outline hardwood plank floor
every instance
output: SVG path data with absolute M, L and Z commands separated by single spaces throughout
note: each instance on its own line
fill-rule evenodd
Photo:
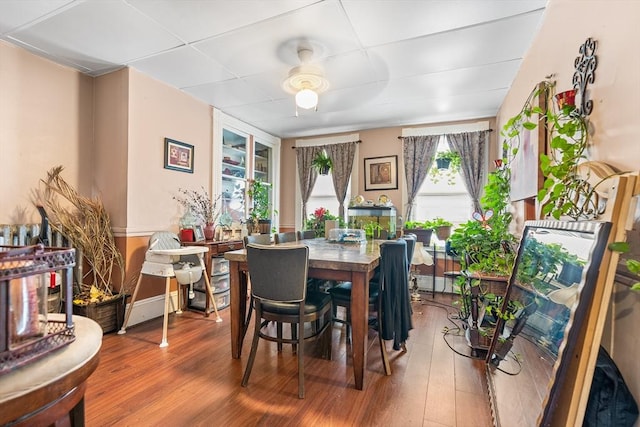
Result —
M 99 367 L 89 379 L 85 402 L 86 426 L 207 426 L 211 425 L 232 426 L 472 426 L 492 426 L 483 362 L 457 354 L 451 347 L 464 354 L 470 354 L 462 336 L 449 333 L 443 337 L 443 329 L 456 330 L 447 313 L 454 313 L 451 295 L 437 294 L 434 299 L 429 295 L 423 295 L 423 302 L 414 303 L 413 328 L 407 343 L 408 353 L 389 351 L 393 375 L 385 377 L 375 334 L 371 333 L 364 391 L 355 390 L 349 350 L 345 343 L 345 327 L 338 324 L 334 326 L 332 360 L 321 359 L 314 343 L 308 344 L 305 359 L 306 399 L 297 399 L 297 359 L 288 346 L 278 355 L 275 344 L 261 340 L 248 388 L 241 388 L 240 382 L 249 351 L 252 331 L 248 332 L 241 361 L 232 359 L 230 352 L 229 309 L 222 310 L 223 324 L 193 311 L 170 316 L 167 348 L 158 348 L 162 327 L 161 317 L 129 328 L 126 335 L 109 334 L 104 336 Z

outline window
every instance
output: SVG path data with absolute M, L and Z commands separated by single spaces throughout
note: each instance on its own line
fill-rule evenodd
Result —
M 446 178 L 440 178 L 437 182 L 433 182 L 432 177 L 427 175 L 418 193 L 414 210 L 414 220 L 421 221 L 441 217 L 452 222 L 456 225 L 467 221 L 471 218 L 472 210 L 471 199 L 467 191 L 460 174 L 457 174 L 451 186 Z M 444 134 L 439 141 L 438 151 L 448 151 L 449 147 Z M 433 166 L 435 168 L 435 160 Z
M 316 208 L 323 207 L 329 210 L 330 214 L 338 216 L 339 212 L 339 204 L 335 194 L 331 173 L 330 171 L 328 175 L 319 175 L 313 188 L 312 193 L 307 203 L 307 215 L 311 215 Z M 351 184 L 350 182 L 349 185 L 345 202 L 345 210 L 348 205 Z

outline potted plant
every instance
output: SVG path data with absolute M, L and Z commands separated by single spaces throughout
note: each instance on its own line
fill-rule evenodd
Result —
M 451 230 L 453 225 L 453 223 L 440 217 L 437 217 L 432 220 L 426 221 L 425 226 L 432 228 L 435 232 L 439 240 L 447 240 L 451 234 Z
M 221 198 L 221 194 L 211 197 L 205 188 L 201 186 L 200 190 L 191 190 L 178 188 L 180 195 L 172 197 L 187 210 L 186 215 L 191 215 L 205 227 L 203 228 L 206 240 L 214 240 L 216 223 L 220 215 L 220 210 L 218 203 Z
M 40 181 L 44 188 L 35 191 L 36 206 L 43 206 L 48 214 L 51 228 L 63 234 L 77 250 L 76 278 L 74 282 L 73 307 L 74 314 L 84 315 L 97 321 L 105 333 L 119 329 L 123 321 L 126 292 L 123 285 L 125 276 L 123 257 L 116 245 L 111 228 L 110 218 L 100 199 L 82 196 L 61 177 L 63 166 L 56 166 L 47 173 L 47 178 Z M 90 268 L 86 272 L 83 268 L 84 263 Z
M 406 221 L 404 225 L 404 234 L 413 234 L 417 236 L 417 241 L 421 242 L 425 245 L 430 245 L 433 229 L 428 225 L 426 221 Z
M 429 175 L 432 182 L 437 183 L 441 178 L 446 178 L 449 185 L 453 185 L 455 183 L 455 179 L 460 170 L 461 164 L 461 159 L 459 153 L 452 151 L 441 151 L 436 154 L 435 163 L 437 164 L 431 166 L 429 170 Z
M 317 170 L 319 174 L 323 175 L 327 175 L 332 168 L 332 162 L 331 158 L 329 158 L 324 150 L 322 150 L 316 155 L 312 162 L 312 166 Z
M 330 220 L 334 221 L 337 220 L 340 227 L 344 227 L 344 220 L 330 213 L 326 208 L 320 207 L 315 210 L 309 217 L 305 222 L 305 230 L 314 230 L 316 237 L 325 237 L 325 231 L 326 221 Z
M 248 181 L 249 185 L 247 193 L 251 203 L 250 215 L 249 220 L 252 224 L 252 228 L 254 233 L 266 234 L 271 232 L 271 224 L 272 206 L 270 198 L 271 185 L 258 178 L 257 179 Z

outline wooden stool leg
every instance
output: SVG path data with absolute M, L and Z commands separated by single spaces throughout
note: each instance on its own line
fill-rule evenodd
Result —
M 142 273 L 141 273 L 135 287 L 133 295 L 128 309 L 125 317 L 124 322 L 121 328 L 118 332 L 118 334 L 125 334 L 126 332 L 126 327 L 128 324 L 129 318 L 131 314 L 137 295 L 142 279 Z
M 167 336 L 168 322 L 168 316 L 170 300 L 170 277 L 166 277 L 165 301 L 164 313 L 163 326 L 163 331 L 162 340 L 160 344 L 161 349 L 168 346 Z
M 222 322 L 222 318 L 220 317 L 218 312 L 217 307 L 211 286 L 209 276 L 209 272 L 206 270 L 202 256 L 199 257 L 205 281 L 205 285 L 207 293 L 207 297 L 210 298 L 211 302 L 213 306 L 216 317 L 216 322 Z

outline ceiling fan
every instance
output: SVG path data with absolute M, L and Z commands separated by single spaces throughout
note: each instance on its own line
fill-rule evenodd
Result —
M 284 90 L 292 94 L 295 94 L 296 116 L 298 116 L 298 108 L 317 110 L 318 100 L 318 94 L 326 91 L 329 87 L 329 82 L 324 76 L 324 72 L 321 67 L 312 64 L 311 61 L 314 53 L 312 47 L 300 46 L 297 49 L 297 54 L 301 64 L 291 69 L 287 78 L 283 81 L 282 86 Z

